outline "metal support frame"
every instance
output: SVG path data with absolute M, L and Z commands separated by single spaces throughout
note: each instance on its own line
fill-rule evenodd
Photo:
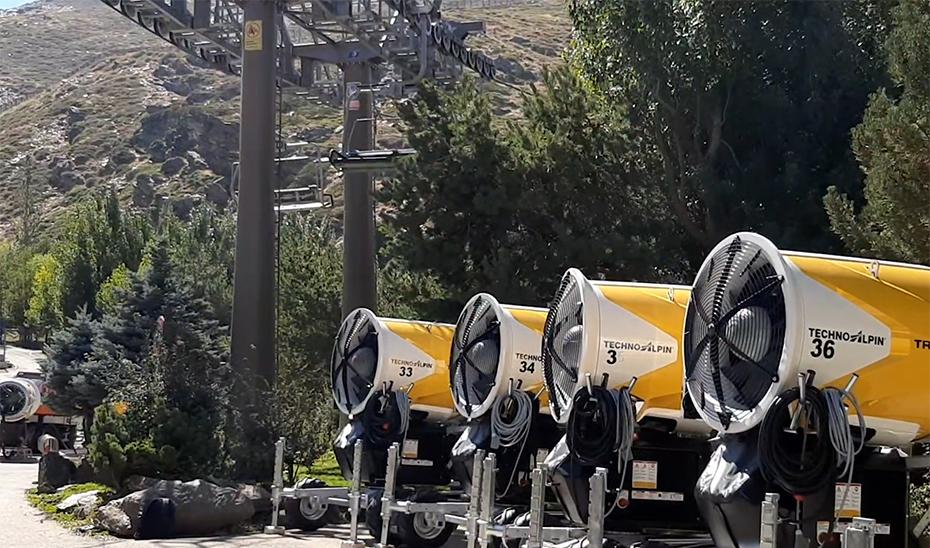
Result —
M 275 450 L 274 471 L 272 489 L 272 500 L 273 506 L 272 521 L 271 525 L 265 527 L 264 532 L 270 534 L 283 534 L 285 530 L 284 526 L 279 526 L 279 520 L 280 504 L 282 499 L 283 481 L 283 459 L 285 444 L 285 438 L 281 437 L 275 444 Z
M 544 506 L 546 489 L 548 482 L 548 468 L 543 465 L 532 470 L 531 476 L 530 520 L 526 548 L 542 548 L 543 544 L 543 532 L 545 508 Z
M 597 467 L 589 482 L 590 489 L 589 504 L 588 531 L 588 548 L 602 548 L 604 537 L 604 528 L 607 486 L 607 468 Z
M 385 481 L 385 485 L 381 501 L 382 528 L 379 542 L 375 544 L 375 548 L 392 548 L 388 541 L 390 529 L 391 506 L 394 501 L 394 494 L 396 486 L 396 470 L 398 466 L 398 461 L 400 449 L 398 443 L 393 443 L 390 447 L 388 451 L 387 472 Z
M 778 509 L 780 497 L 779 493 L 766 493 L 761 506 L 760 548 L 776 548 L 778 523 Z
M 350 540 L 342 542 L 341 548 L 363 548 L 365 544 L 358 541 L 358 530 L 360 513 L 361 493 L 361 464 L 363 448 L 363 441 L 360 439 L 355 442 L 353 449 L 353 471 L 349 501 L 350 523 Z
M 479 449 L 475 452 L 471 483 L 471 490 L 469 504 L 466 519 L 466 548 L 476 548 L 478 529 L 478 522 L 481 505 L 481 498 L 483 474 L 483 463 L 485 456 L 485 450 Z
M 479 518 L 477 523 L 478 529 L 479 544 L 480 548 L 487 548 L 491 545 L 488 533 L 492 523 L 496 489 L 496 475 L 497 471 L 496 454 L 490 452 L 485 459 L 482 469 L 482 487 Z
M 853 518 L 852 522 L 845 530 L 843 534 L 843 548 L 874 548 L 874 539 L 876 528 L 876 523 L 874 519 L 857 517 Z

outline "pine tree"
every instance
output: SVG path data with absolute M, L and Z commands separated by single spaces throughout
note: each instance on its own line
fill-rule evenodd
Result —
M 843 240 L 850 251 L 871 256 L 930 264 L 930 76 L 930 48 L 930 4 L 924 1 L 904 0 L 894 10 L 895 27 L 886 44 L 890 71 L 899 89 L 881 90 L 873 95 L 862 122 L 853 132 L 854 151 L 865 174 L 865 204 L 857 211 L 857 204 L 834 187 L 830 188 L 825 203 L 834 230 Z
M 93 348 L 98 332 L 98 324 L 85 309 L 81 309 L 75 316 L 69 319 L 66 326 L 54 334 L 46 348 L 47 358 L 41 365 L 50 392 L 48 403 L 59 412 L 80 414 L 92 419 L 94 409 L 105 400 L 114 381 L 113 374 L 106 365 L 95 357 Z

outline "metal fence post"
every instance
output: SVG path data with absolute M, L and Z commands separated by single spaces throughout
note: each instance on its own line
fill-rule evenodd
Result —
M 530 519 L 526 548 L 542 548 L 543 544 L 543 533 L 545 505 L 545 494 L 548 481 L 548 469 L 544 463 L 532 470 L 531 475 Z
M 471 489 L 466 526 L 466 548 L 475 548 L 477 539 L 478 522 L 481 505 L 482 482 L 483 478 L 482 469 L 485 456 L 485 451 L 479 448 L 475 453 L 474 457 Z
M 490 545 L 488 530 L 493 520 L 494 506 L 496 495 L 496 487 L 495 483 L 497 470 L 496 463 L 496 455 L 490 452 L 485 459 L 482 471 L 483 477 L 482 484 L 480 516 L 478 526 L 479 546 L 482 548 L 488 548 Z
M 279 526 L 279 516 L 283 485 L 283 459 L 285 444 L 285 438 L 281 437 L 275 444 L 275 455 L 272 494 L 273 509 L 271 526 L 265 526 L 265 533 L 272 534 L 283 534 L 285 530 L 284 526 Z
M 589 481 L 590 493 L 589 498 L 588 521 L 588 548 L 601 548 L 603 544 L 605 511 L 606 483 L 606 478 L 607 470 L 598 466 Z
M 777 493 L 766 493 L 761 508 L 760 539 L 760 548 L 776 548 L 777 539 L 778 517 L 778 511 L 780 495 Z
M 388 450 L 388 458 L 384 492 L 381 499 L 382 505 L 381 511 L 382 519 L 382 526 L 380 542 L 375 546 L 378 548 L 388 548 L 391 546 L 388 541 L 392 508 L 391 508 L 394 501 L 394 493 L 396 485 L 396 477 L 398 465 L 399 443 L 393 443 Z
M 350 525 L 350 539 L 342 543 L 341 548 L 363 548 L 365 544 L 358 542 L 358 533 L 361 492 L 361 463 L 362 457 L 363 441 L 360 439 L 355 442 L 353 450 L 353 470 L 350 494 L 349 495 L 349 508 L 351 520 Z

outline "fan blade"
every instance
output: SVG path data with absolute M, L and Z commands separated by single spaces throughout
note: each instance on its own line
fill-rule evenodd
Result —
M 719 332 L 716 333 L 716 338 L 723 342 L 735 355 L 743 361 L 751 364 L 772 378 L 777 380 L 777 373 L 770 372 L 757 362 L 744 353 L 732 342 Z
M 773 280 L 757 290 L 736 304 L 721 317 L 718 323 L 721 326 L 725 325 L 737 313 L 741 310 L 747 308 L 756 304 L 756 301 L 766 296 L 770 291 L 783 283 L 784 279 L 782 276 L 776 276 Z
M 698 361 L 704 353 L 711 338 L 715 335 L 709 332 L 701 339 L 692 352 L 686 365 L 686 371 L 691 371 L 686 380 L 691 381 L 691 376 L 696 370 L 696 366 Z
M 706 312 L 702 307 L 695 304 L 697 302 L 703 303 L 701 296 L 700 290 L 697 285 L 692 288 L 692 297 L 689 306 L 693 306 L 695 310 L 703 321 L 705 322 L 705 325 L 710 325 L 713 323 L 711 319 Z

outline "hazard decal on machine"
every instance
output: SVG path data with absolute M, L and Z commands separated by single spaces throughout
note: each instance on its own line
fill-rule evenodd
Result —
M 632 492 L 632 499 L 637 500 L 646 500 L 664 502 L 684 502 L 684 494 L 679 492 L 672 492 L 634 489 Z
M 404 441 L 402 455 L 403 458 L 416 458 L 418 455 L 418 440 L 412 439 L 405 439 Z
M 633 489 L 657 489 L 657 483 L 658 463 L 655 461 L 642 461 L 634 460 L 632 464 L 632 485 Z
M 820 538 L 828 532 L 831 522 L 827 521 L 817 521 L 817 534 L 818 540 L 823 540 Z M 890 524 L 884 523 L 875 523 L 875 533 L 879 535 L 891 535 L 891 529 Z M 850 523 L 848 522 L 839 522 L 834 525 L 833 533 L 841 534 L 849 527 Z
M 835 505 L 834 514 L 841 518 L 852 518 L 861 516 L 862 485 L 857 483 L 837 483 L 835 486 Z

